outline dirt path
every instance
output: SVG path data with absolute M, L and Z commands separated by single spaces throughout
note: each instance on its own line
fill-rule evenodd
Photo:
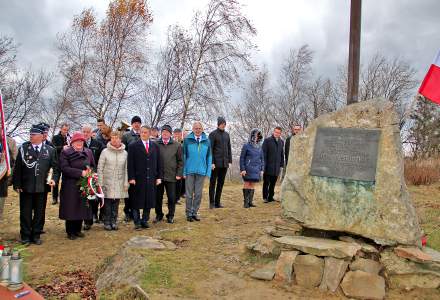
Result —
M 267 263 L 268 259 L 258 259 L 244 251 L 245 245 L 256 240 L 263 232 L 264 227 L 272 224 L 273 219 L 280 214 L 280 203 L 262 204 L 260 190 L 256 194 L 256 203 L 258 207 L 253 209 L 242 209 L 241 185 L 228 183 L 225 187 L 223 199 L 224 209 L 211 210 L 207 208 L 206 188 L 200 212 L 202 221 L 189 223 L 184 219 L 184 205 L 177 206 L 176 223 L 172 225 L 163 222 L 147 230 L 135 232 L 132 224 L 120 223 L 120 230 L 116 232 L 106 232 L 99 224 L 86 233 L 86 238 L 72 241 L 66 239 L 63 222 L 58 219 L 58 206 L 48 205 L 45 229 L 47 233 L 42 236 L 44 242 L 42 246 L 31 246 L 26 249 L 26 281 L 33 287 L 56 282 L 63 273 L 80 270 L 96 275 L 100 265 L 105 263 L 106 258 L 114 254 L 123 242 L 137 235 L 158 236 L 175 242 L 180 247 L 175 251 L 152 252 L 147 258 L 148 270 L 142 284 L 153 299 L 341 299 L 345 299 L 340 292 L 335 295 L 320 292 L 318 289 L 306 290 L 299 287 L 280 287 L 270 282 L 264 282 L 251 279 L 248 275 L 252 270 Z M 17 243 L 19 229 L 18 210 L 18 199 L 13 191 L 5 206 L 5 218 L 0 227 L 0 236 L 2 240 Z M 433 291 L 421 293 L 414 291 L 405 295 L 395 292 L 391 293 L 389 299 L 438 299 L 440 293 Z

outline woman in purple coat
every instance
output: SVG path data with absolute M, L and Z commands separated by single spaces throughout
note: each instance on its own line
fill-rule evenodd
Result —
M 92 213 L 90 207 L 86 207 L 81 198 L 78 183 L 79 179 L 86 174 L 86 170 L 89 168 L 95 169 L 95 164 L 92 151 L 84 147 L 85 138 L 81 132 L 75 132 L 71 139 L 70 146 L 61 152 L 59 160 L 59 166 L 63 176 L 60 195 L 59 218 L 65 220 L 67 236 L 71 241 L 79 237 L 84 237 L 84 234 L 81 232 L 83 220 L 87 220 L 92 218 Z
M 244 203 L 244 208 L 255 207 L 253 200 L 255 188 L 254 185 L 255 183 L 260 181 L 261 175 L 263 171 L 264 163 L 264 157 L 262 149 L 261 142 L 263 138 L 261 131 L 258 129 L 252 129 L 248 143 L 244 144 L 241 151 L 240 160 L 240 175 L 242 176 L 244 183 L 243 189 Z

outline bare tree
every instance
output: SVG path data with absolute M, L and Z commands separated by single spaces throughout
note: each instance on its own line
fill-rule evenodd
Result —
M 407 61 L 397 58 L 389 59 L 378 53 L 372 57 L 366 65 L 361 67 L 359 94 L 360 102 L 378 97 L 383 97 L 393 103 L 400 116 L 400 126 L 403 127 L 407 115 L 407 111 L 413 98 L 417 81 L 415 77 L 416 72 Z M 346 68 L 340 68 L 337 89 L 337 93 L 340 98 L 346 96 L 347 86 L 347 77 Z
M 323 79 L 320 77 L 318 77 L 307 87 L 306 92 L 310 114 L 306 121 L 314 119 L 325 113 L 331 112 L 336 110 L 340 104 L 340 102 L 335 96 L 333 82 L 329 79 Z
M 414 110 L 410 115 L 410 119 L 411 125 L 408 131 L 408 134 L 404 142 L 410 146 L 412 158 L 416 159 L 419 158 L 425 159 L 431 157 L 438 157 L 440 153 L 440 109 L 437 105 L 421 96 L 417 96 L 416 99 L 416 106 Z
M 5 123 L 7 124 L 7 134 L 11 136 L 16 136 L 25 132 L 35 120 L 40 120 L 42 109 L 42 104 L 44 97 L 44 93 L 51 81 L 52 75 L 41 71 L 39 73 L 35 73 L 29 70 L 23 74 L 14 73 L 10 82 L 3 91 L 5 101 L 4 102 Z
M 8 76 L 9 76 L 15 71 L 15 67 L 17 47 L 12 38 L 4 36 L 0 36 L 0 88 L 6 85 L 8 80 Z
M 190 113 L 196 107 L 201 110 L 208 108 L 214 109 L 224 95 L 223 85 L 236 81 L 239 77 L 238 65 L 243 66 L 247 69 L 253 69 L 248 52 L 255 47 L 250 39 L 256 34 L 256 30 L 242 13 L 239 2 L 235 0 L 211 0 L 205 12 L 197 11 L 194 16 L 189 34 L 189 39 L 184 39 L 185 44 L 181 49 L 185 50 L 177 59 L 184 71 L 180 73 L 179 80 L 180 87 L 183 93 L 183 104 L 180 124 L 181 128 L 188 121 Z
M 276 114 L 278 113 L 274 98 L 275 98 L 269 82 L 269 75 L 267 69 L 264 68 L 262 71 L 258 72 L 245 89 L 243 101 L 235 106 L 233 110 L 235 134 L 242 140 L 247 140 L 248 136 L 252 128 L 259 128 L 265 136 L 268 136 L 271 132 L 276 123 Z
M 129 101 L 138 92 L 135 88 L 141 72 L 145 66 L 146 61 L 145 57 L 146 29 L 152 21 L 152 16 L 145 0 L 112 0 L 110 4 L 105 17 L 99 24 L 94 13 L 91 9 L 84 10 L 80 15 L 75 17 L 70 31 L 58 37 L 58 47 L 60 51 L 60 59 L 59 66 L 66 81 L 72 81 L 72 87 L 69 91 L 70 100 L 78 109 L 77 113 L 85 118 L 96 117 L 104 117 L 111 126 L 125 108 Z
M 185 50 L 181 48 L 186 45 L 186 35 L 184 29 L 178 26 L 173 26 L 168 29 L 168 38 L 165 47 L 159 51 L 157 61 L 154 67 L 145 74 L 145 82 L 143 82 L 141 97 L 138 101 L 143 104 L 141 107 L 141 112 L 144 117 L 151 126 L 158 126 L 159 123 L 175 124 L 180 120 L 182 99 L 182 90 L 178 79 L 182 76 L 183 68 L 179 60 Z
M 312 76 L 312 70 L 311 65 L 313 58 L 313 53 L 307 45 L 303 45 L 298 49 L 291 49 L 286 59 L 284 64 L 282 65 L 281 72 L 279 79 L 279 94 L 277 106 L 279 110 L 277 117 L 277 123 L 285 128 L 289 128 L 292 123 L 306 123 L 308 119 L 308 104 L 306 100 L 307 95 L 308 83 Z

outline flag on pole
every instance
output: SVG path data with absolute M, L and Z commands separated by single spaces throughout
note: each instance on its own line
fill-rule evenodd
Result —
M 434 61 L 431 65 L 419 89 L 419 94 L 423 95 L 426 98 L 440 105 L 440 51 L 439 51 Z
M 1 178 L 7 173 L 10 171 L 10 164 L 9 149 L 7 141 L 5 121 L 3 104 L 3 100 L 2 95 L 0 89 L 0 102 L 1 132 L 1 149 L 0 170 L 0 178 Z

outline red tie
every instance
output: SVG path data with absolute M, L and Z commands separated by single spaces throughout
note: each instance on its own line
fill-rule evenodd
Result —
M 149 151 L 149 144 L 150 143 L 146 142 L 146 152 L 148 155 Z

